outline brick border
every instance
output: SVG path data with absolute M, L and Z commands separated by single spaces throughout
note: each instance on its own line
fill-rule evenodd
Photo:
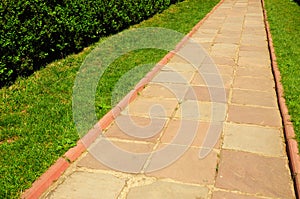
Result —
M 107 128 L 127 105 L 131 102 L 138 96 L 138 92 L 142 91 L 144 88 L 154 77 L 161 69 L 185 44 L 188 40 L 200 27 L 204 22 L 225 0 L 221 0 L 203 19 L 198 22 L 186 36 L 177 44 L 174 50 L 170 52 L 161 60 L 157 64 L 151 71 L 147 73 L 145 77 L 141 79 L 138 83 L 116 106 L 100 119 L 94 127 L 83 137 L 77 142 L 76 146 L 70 149 L 60 158 L 39 178 L 32 184 L 32 187 L 26 190 L 22 193 L 21 198 L 28 198 L 32 199 L 39 198 L 66 170 L 70 165 L 73 162 L 92 144 L 101 133 L 101 131 Z
M 275 80 L 275 84 L 277 96 L 280 112 L 282 117 L 285 137 L 287 146 L 286 147 L 287 152 L 289 160 L 289 164 L 291 169 L 291 174 L 293 179 L 296 196 L 298 199 L 300 196 L 300 159 L 297 141 L 295 139 L 296 135 L 295 134 L 293 125 L 291 121 L 291 117 L 290 117 L 284 96 L 284 92 L 283 87 L 281 83 L 281 76 L 276 59 L 275 51 L 272 38 L 267 16 L 267 12 L 265 8 L 265 4 L 264 0 L 261 0 L 263 10 L 264 20 L 267 35 L 269 51 L 270 53 L 271 63 L 273 74 Z
M 22 195 L 21 198 L 28 198 L 32 199 L 39 198 L 43 193 L 46 190 L 51 186 L 53 182 L 57 180 L 64 172 L 69 166 L 70 165 L 65 159 L 61 158 L 59 158 L 40 178 L 33 183 L 31 188 L 26 190 Z

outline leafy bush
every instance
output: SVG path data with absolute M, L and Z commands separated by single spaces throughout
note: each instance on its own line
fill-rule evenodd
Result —
M 80 50 L 84 47 L 96 41 L 102 36 L 109 35 L 117 32 L 131 25 L 139 22 L 163 10 L 173 3 L 180 0 L 95 0 L 91 1 L 87 0 L 54 0 L 50 1 L 44 0 L 11 0 L 13 1 L 3 0 L 0 4 L 0 87 L 11 82 L 17 77 L 21 75 L 28 75 L 42 66 L 46 63 L 55 59 Z

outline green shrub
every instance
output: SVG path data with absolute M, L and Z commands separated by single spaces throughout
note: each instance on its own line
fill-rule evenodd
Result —
M 177 0 L 95 0 L 91 1 L 87 0 L 54 0 L 50 1 L 44 0 L 11 0 L 13 1 L 3 0 L 0 4 L 0 87 L 11 82 L 17 77 L 21 75 L 28 75 L 37 70 L 46 63 L 55 59 L 63 57 L 73 52 L 77 52 L 86 46 L 98 40 L 102 36 L 110 35 L 141 21 L 167 8 L 170 4 L 179 1 Z

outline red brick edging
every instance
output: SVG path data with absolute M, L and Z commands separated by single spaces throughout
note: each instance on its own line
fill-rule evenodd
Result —
M 207 18 L 222 4 L 224 0 L 220 0 L 220 1 L 201 21 L 197 23 L 189 33 L 177 44 L 175 49 L 167 54 L 151 71 L 147 73 L 145 77 L 136 85 L 134 89 L 129 92 L 116 106 L 100 119 L 100 121 L 83 137 L 78 141 L 76 146 L 70 149 L 60 158 L 39 178 L 32 184 L 32 187 L 26 190 L 22 193 L 21 198 L 28 198 L 32 199 L 39 198 L 66 170 L 70 165 L 70 163 L 74 162 L 96 139 L 100 135 L 102 130 L 106 129 L 114 120 L 127 105 L 137 97 L 138 92 L 140 92 L 152 79 L 160 70 L 183 46 L 188 40 L 200 27 Z
M 292 177 L 294 181 L 295 192 L 298 199 L 300 196 L 300 159 L 297 140 L 296 142 L 295 138 L 296 136 L 294 130 L 290 115 L 289 115 L 287 106 L 285 102 L 284 93 L 283 87 L 281 83 L 281 77 L 277 62 L 271 34 L 270 29 L 269 23 L 268 23 L 264 0 L 261 0 L 262 5 L 263 9 L 264 19 L 266 29 L 269 48 L 272 68 L 275 81 L 277 96 L 280 110 L 283 122 L 285 136 L 287 147 L 286 147 L 290 165 Z

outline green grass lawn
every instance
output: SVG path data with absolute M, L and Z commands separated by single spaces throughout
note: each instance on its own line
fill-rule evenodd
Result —
M 57 158 L 64 154 L 68 149 L 74 146 L 79 138 L 74 125 L 72 111 L 72 90 L 76 74 L 85 58 L 98 44 L 107 38 L 102 38 L 99 43 L 87 48 L 80 53 L 68 56 L 66 59 L 56 61 L 50 64 L 45 68 L 36 72 L 28 78 L 19 78 L 11 87 L 5 87 L 0 90 L 0 94 L 3 98 L 0 102 L 0 198 L 18 198 L 21 192 L 30 187 L 33 182 L 55 162 Z M 97 89 L 98 93 L 96 100 L 97 117 L 101 118 L 111 107 L 111 94 L 120 77 L 138 65 L 157 62 L 168 52 L 161 50 L 153 50 L 141 50 L 129 53 L 116 60 L 108 69 L 102 77 Z M 217 4 L 220 0 L 186 0 L 171 7 L 162 13 L 156 15 L 152 18 L 134 27 L 163 27 L 172 29 L 185 34 Z M 153 65 L 150 65 L 143 70 L 137 72 L 134 83 L 138 82 Z M 122 95 L 129 91 L 130 87 L 126 87 L 121 94 Z
M 284 93 L 289 112 L 290 116 L 291 115 L 297 137 L 298 142 L 300 145 L 300 7 L 295 1 L 289 0 L 265 0 L 267 12 L 268 19 L 270 26 L 278 64 L 281 74 L 282 78 L 282 82 L 284 89 Z

